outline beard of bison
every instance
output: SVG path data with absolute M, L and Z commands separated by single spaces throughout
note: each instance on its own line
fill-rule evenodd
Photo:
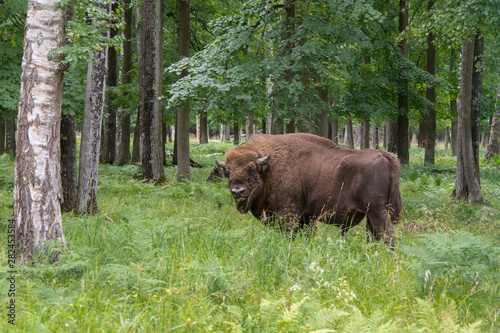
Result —
M 255 199 L 260 197 L 264 188 L 264 184 L 265 176 L 270 168 L 269 161 L 271 157 L 270 153 L 265 157 L 259 157 L 254 154 L 234 154 L 225 158 L 227 162 L 223 162 L 215 158 L 217 166 L 224 170 L 224 175 L 228 180 L 228 186 L 235 201 L 238 212 L 244 214 L 253 207 Z

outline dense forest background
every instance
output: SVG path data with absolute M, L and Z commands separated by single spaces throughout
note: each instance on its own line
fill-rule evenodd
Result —
M 218 135 L 231 131 L 237 144 L 241 127 L 250 134 L 254 131 L 273 133 L 305 131 L 345 141 L 346 146 L 365 146 L 371 132 L 380 134 L 381 144 L 397 153 L 396 141 L 391 148 L 391 136 L 398 130 L 385 122 L 396 122 L 401 115 L 408 117 L 410 139 L 417 139 L 420 147 L 433 146 L 434 138 L 448 139 L 456 145 L 461 50 L 464 37 L 475 32 L 481 37 L 485 49 L 476 59 L 482 78 L 479 142 L 486 147 L 494 114 L 499 77 L 498 5 L 488 1 L 456 2 L 409 1 L 401 3 L 393 1 L 190 1 L 183 19 L 180 9 L 183 1 L 161 1 L 161 17 L 151 29 L 161 30 L 161 64 L 146 64 L 161 67 L 161 115 L 164 141 L 171 136 L 170 126 L 175 126 L 177 112 L 188 97 L 189 132 L 194 133 L 198 122 L 201 142 L 206 142 L 208 133 Z M 101 161 L 110 163 L 130 161 L 129 152 L 118 147 L 129 144 L 122 136 L 129 138 L 138 121 L 140 73 L 138 50 L 144 41 L 142 1 L 116 1 L 103 11 L 101 2 L 85 1 L 62 1 L 62 5 L 67 10 L 65 58 L 63 117 L 74 116 L 78 130 L 82 123 L 88 64 L 94 50 L 109 50 Z M 26 1 L 5 1 L 1 8 L 2 24 L 1 108 L 2 148 L 14 154 L 13 131 L 18 108 Z M 345 132 L 353 120 L 355 129 L 359 126 L 364 139 L 354 143 Z M 187 49 L 181 50 L 183 20 L 187 22 Z M 407 16 L 407 24 L 400 28 L 400 11 Z M 400 102 L 402 92 L 407 97 L 406 105 Z M 401 52 L 402 44 L 406 44 L 407 54 Z M 377 137 L 370 145 L 377 146 Z

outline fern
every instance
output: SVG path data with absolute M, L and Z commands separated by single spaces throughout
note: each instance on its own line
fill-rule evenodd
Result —
M 477 237 L 470 233 L 462 231 L 454 231 L 448 235 L 442 231 L 434 234 L 424 235 L 420 245 L 414 244 L 410 247 L 403 247 L 404 251 L 415 259 L 412 264 L 427 291 L 431 292 L 434 286 L 445 288 L 450 292 L 459 295 L 466 289 L 478 286 L 485 278 L 496 279 L 500 268 L 500 248 L 494 247 L 484 239 Z
M 476 321 L 475 323 L 462 327 L 457 323 L 458 315 L 456 304 L 451 299 L 444 310 L 438 314 L 433 304 L 425 300 L 416 298 L 418 311 L 417 316 L 418 317 L 417 324 L 419 327 L 418 331 L 424 332 L 447 333 L 466 332 L 471 333 L 480 332 L 481 321 Z

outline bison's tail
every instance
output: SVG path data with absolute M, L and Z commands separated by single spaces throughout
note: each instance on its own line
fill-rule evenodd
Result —
M 391 182 L 389 202 L 389 211 L 391 218 L 393 224 L 399 223 L 401 219 L 403 214 L 403 210 L 402 199 L 400 189 L 400 177 L 401 165 L 399 160 L 395 156 L 391 154 L 390 163 Z

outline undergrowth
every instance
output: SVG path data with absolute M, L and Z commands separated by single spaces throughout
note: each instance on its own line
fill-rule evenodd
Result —
M 473 207 L 456 201 L 450 196 L 454 186 L 454 160 L 449 151 L 438 150 L 434 167 L 423 165 L 423 149 L 411 149 L 411 165 L 402 169 L 401 187 L 405 212 L 403 220 L 396 228 L 397 246 L 393 252 L 382 243 L 366 243 L 366 232 L 363 223 L 341 238 L 337 227 L 320 225 L 315 235 L 300 234 L 293 240 L 276 230 L 263 226 L 249 214 L 241 215 L 236 210 L 226 182 L 205 182 L 214 165 L 214 156 L 221 158 L 232 145 L 225 143 L 192 146 L 192 156 L 203 168 L 192 168 L 192 180 L 180 184 L 176 182 L 175 167 L 165 167 L 167 182 L 160 185 L 134 180 L 133 175 L 140 172 L 140 166 L 100 166 L 98 194 L 99 214 L 79 217 L 69 212 L 62 217 L 68 247 L 54 264 L 41 264 L 35 268 L 17 268 L 16 326 L 8 325 L 6 313 L 8 281 L 0 281 L 0 296 L 3 306 L 0 318 L 0 331 L 73 332 L 416 332 L 499 332 L 500 298 L 498 289 L 500 280 L 499 243 L 500 173 L 483 162 L 481 172 L 482 188 L 488 204 Z M 7 274 L 6 257 L 6 224 L 12 212 L 13 159 L 0 155 L 0 166 L 4 171 L 0 176 L 1 221 L 2 273 Z

